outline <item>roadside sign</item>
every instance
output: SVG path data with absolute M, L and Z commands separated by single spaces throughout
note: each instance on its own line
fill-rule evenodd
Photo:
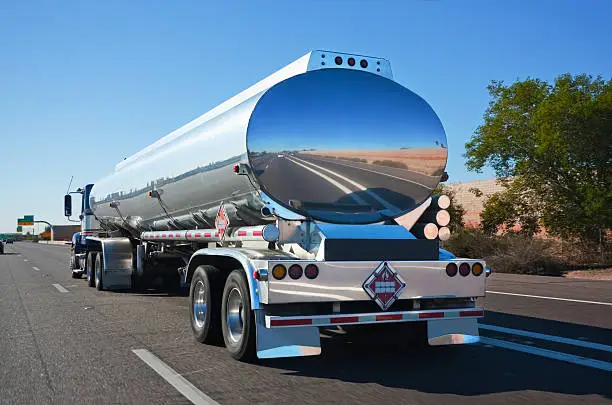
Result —
M 18 218 L 17 222 L 19 226 L 34 226 L 34 216 L 32 215 L 26 215 L 22 218 Z
M 17 226 L 16 232 L 23 232 L 22 226 Z

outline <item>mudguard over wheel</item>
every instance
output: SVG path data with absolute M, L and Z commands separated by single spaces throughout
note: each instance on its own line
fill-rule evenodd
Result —
M 97 255 L 99 254 L 96 252 L 88 252 L 87 255 L 86 266 L 88 287 L 94 287 L 95 285 L 96 260 Z
M 207 265 L 197 267 L 191 281 L 189 297 L 190 297 L 190 324 L 197 341 L 202 343 L 215 344 L 221 342 L 221 282 L 220 271 L 215 267 Z
M 95 262 L 95 286 L 98 291 L 100 291 L 104 290 L 103 280 L 104 270 L 104 262 L 102 257 L 102 253 L 96 255 Z
M 249 361 L 255 357 L 256 345 L 256 331 L 254 314 L 251 309 L 250 294 L 248 284 L 245 273 L 242 269 L 238 269 L 231 272 L 226 281 L 223 292 L 221 313 L 222 321 L 222 328 L 224 341 L 227 348 L 233 358 L 242 361 Z
M 71 272 L 72 278 L 79 279 L 81 278 L 82 274 L 82 270 L 80 271 L 77 269 L 75 269 L 75 259 L 73 255 L 70 260 L 69 267 Z

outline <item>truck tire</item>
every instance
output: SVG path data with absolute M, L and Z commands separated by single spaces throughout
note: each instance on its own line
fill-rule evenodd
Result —
M 86 265 L 87 273 L 87 278 L 88 286 L 90 287 L 94 287 L 95 285 L 95 273 L 96 269 L 95 268 L 96 262 L 97 252 L 88 252 L 87 255 Z
M 226 281 L 223 293 L 221 313 L 222 321 L 222 328 L 224 340 L 226 347 L 234 359 L 242 361 L 248 361 L 255 358 L 256 334 L 254 314 L 251 309 L 250 292 L 245 273 L 242 269 L 238 269 L 231 272 Z
M 102 254 L 100 253 L 96 255 L 95 262 L 95 286 L 98 291 L 103 291 L 104 289 L 103 280 L 104 268 L 104 264 L 102 256 Z
M 79 271 L 75 269 L 75 260 L 74 256 L 71 256 L 69 267 L 71 272 L 72 278 L 79 279 L 80 279 L 82 275 L 82 271 Z
M 221 292 L 220 271 L 215 267 L 207 265 L 197 266 L 191 281 L 189 294 L 190 300 L 190 324 L 197 341 L 209 344 L 216 344 L 221 342 Z

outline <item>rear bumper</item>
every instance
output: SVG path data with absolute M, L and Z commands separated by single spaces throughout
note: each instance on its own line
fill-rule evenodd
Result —
M 388 323 L 401 322 L 428 321 L 433 320 L 479 318 L 484 317 L 484 309 L 480 308 L 461 308 L 457 309 L 410 311 L 367 313 L 345 314 L 306 316 L 279 316 L 265 315 L 265 328 L 278 328 L 324 326 Z

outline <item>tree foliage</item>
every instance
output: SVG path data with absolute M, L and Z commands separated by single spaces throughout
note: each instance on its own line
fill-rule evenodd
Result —
M 564 74 L 556 78 L 553 84 L 537 79 L 518 81 L 508 86 L 500 81 L 493 81 L 488 87 L 491 100 L 484 116 L 484 122 L 466 145 L 467 169 L 479 171 L 485 166 L 491 166 L 498 177 L 513 179 L 505 184 L 505 190 L 492 196 L 486 204 L 482 219 L 484 230 L 493 231 L 500 225 L 510 227 L 518 223 L 528 233 L 535 233 L 541 223 L 550 233 L 562 236 L 577 236 L 588 239 L 596 239 L 601 230 L 612 228 L 612 80 L 605 81 L 600 77 Z

